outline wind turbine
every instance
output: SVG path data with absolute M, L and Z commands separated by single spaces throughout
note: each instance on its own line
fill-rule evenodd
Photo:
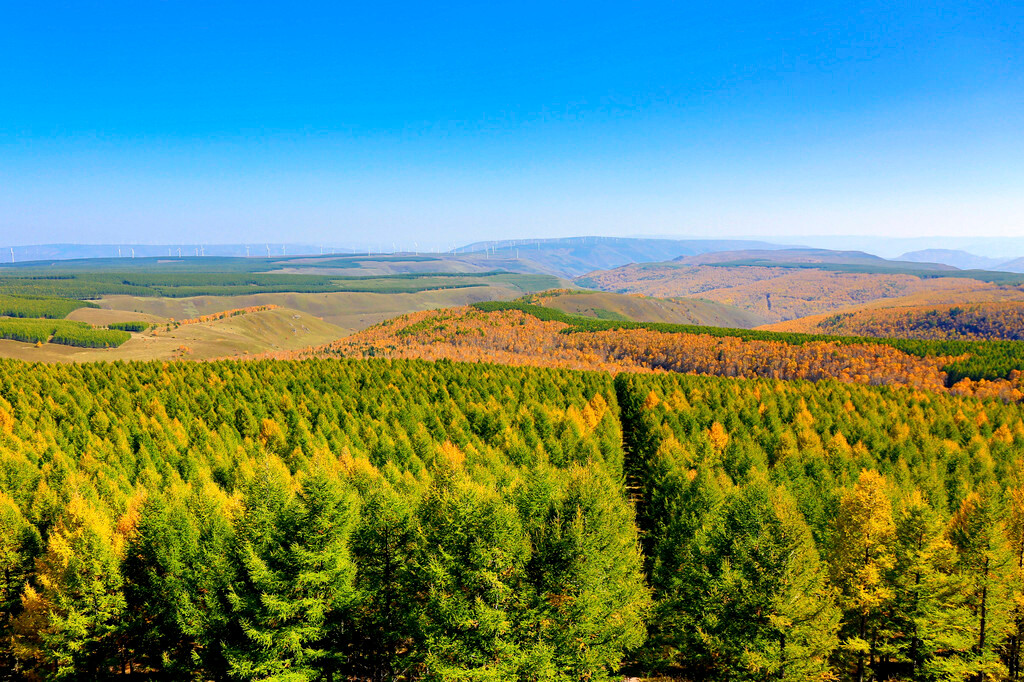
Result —
M 12 246 L 10 250 L 11 254 L 11 262 L 14 263 L 15 261 L 15 257 L 13 248 Z
M 122 257 L 121 256 L 121 249 L 119 246 L 118 251 L 118 258 Z
M 134 248 L 131 248 L 131 258 L 134 259 L 135 257 L 135 255 Z
M 266 245 L 267 257 L 270 258 L 271 256 L 271 251 L 269 245 L 269 244 Z
M 281 248 L 283 257 L 285 254 L 286 256 L 286 247 L 283 243 Z
M 249 245 L 246 245 L 246 258 L 249 258 L 250 256 L 250 249 Z
M 178 257 L 180 260 L 181 256 L 181 249 L 182 248 L 178 247 L 177 252 Z

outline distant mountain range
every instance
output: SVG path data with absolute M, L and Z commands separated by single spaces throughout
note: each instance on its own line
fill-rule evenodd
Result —
M 928 249 L 903 253 L 897 260 L 924 263 L 943 263 L 961 269 L 976 269 L 999 270 L 1001 265 L 1007 263 L 1006 259 L 999 259 L 976 255 L 963 250 L 943 249 Z
M 562 276 L 574 277 L 598 270 L 610 269 L 633 263 L 668 261 L 683 256 L 693 256 L 705 253 L 744 250 L 768 250 L 788 248 L 782 245 L 765 242 L 745 240 L 681 240 L 646 238 L 624 238 L 587 236 L 570 238 L 494 241 L 473 243 L 458 249 L 458 253 L 487 253 L 500 258 L 515 258 L 529 260 L 544 271 Z
M 924 262 L 918 261 L 909 263 L 905 261 L 885 259 L 862 251 L 840 251 L 824 249 L 792 248 L 781 248 L 772 250 L 749 250 L 708 253 L 694 256 L 684 256 L 674 260 L 689 265 L 729 264 L 746 265 L 769 265 L 777 263 L 794 264 L 822 264 L 863 265 L 878 269 L 887 269 L 913 267 L 917 269 L 938 270 L 956 270 L 954 266 L 938 262 Z
M 827 263 L 870 266 L 884 270 L 907 268 L 933 270 L 963 269 L 1024 273 L 1024 258 L 1002 259 L 979 255 L 964 250 L 938 248 L 909 251 L 892 260 L 861 250 L 836 250 L 800 247 L 756 240 L 681 239 L 584 236 L 567 238 L 510 240 L 475 242 L 448 252 L 424 254 L 447 260 L 469 259 L 481 267 L 493 264 L 494 269 L 542 273 L 572 278 L 596 271 L 613 269 L 633 263 L 655 263 L 673 261 L 694 265 L 715 264 Z M 0 264 L 80 259 L 145 258 L 204 256 L 229 257 L 273 257 L 328 254 L 358 254 L 366 251 L 299 243 L 263 244 L 162 245 L 142 244 L 51 244 L 1 248 Z

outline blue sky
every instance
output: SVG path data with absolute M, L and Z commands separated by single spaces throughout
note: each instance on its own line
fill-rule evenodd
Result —
M 128 2 L 0 2 L 0 244 L 55 242 L 171 242 L 304 241 L 349 244 L 413 240 L 441 244 L 488 238 L 601 234 L 787 236 L 815 234 L 942 235 L 1020 235 L 1024 227 L 1024 7 L 1015 2 L 615 3 L 211 3 L 135 0 Z

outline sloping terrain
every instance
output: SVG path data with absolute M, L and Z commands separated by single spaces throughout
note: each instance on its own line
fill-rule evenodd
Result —
M 661 299 L 638 294 L 618 294 L 614 293 L 568 290 L 557 290 L 533 295 L 527 298 L 531 303 L 559 310 L 568 314 L 607 320 L 649 322 L 724 327 L 751 328 L 763 324 L 765 319 L 759 315 L 735 307 L 701 299 Z
M 670 260 L 674 258 L 733 249 L 750 249 L 767 250 L 783 247 L 765 242 L 736 240 L 689 240 L 599 237 L 592 236 L 557 239 L 532 239 L 474 243 L 457 250 L 463 254 L 486 254 L 490 258 L 508 261 L 518 259 L 528 260 L 543 271 L 565 277 L 574 277 L 599 269 L 609 269 L 632 263 L 654 262 Z
M 826 340 L 791 343 L 765 335 L 745 339 L 711 328 L 708 333 L 673 333 L 641 328 L 599 330 L 573 329 L 570 321 L 542 318 L 518 309 L 487 311 L 474 308 L 456 308 L 407 314 L 329 344 L 293 352 L 265 354 L 272 359 L 298 359 L 312 357 L 376 357 L 466 361 L 610 371 L 655 372 L 666 371 L 736 377 L 761 377 L 817 380 L 831 378 L 858 383 L 884 383 L 945 391 L 944 358 L 913 356 L 886 344 L 838 343 Z
M 547 276 L 526 280 L 520 279 L 504 280 L 498 275 L 491 284 L 478 287 L 389 294 L 366 292 L 290 293 L 255 294 L 239 296 L 202 296 L 183 299 L 116 296 L 106 296 L 97 302 L 103 309 L 139 311 L 165 319 L 184 319 L 213 313 L 228 309 L 265 305 L 275 305 L 296 310 L 321 319 L 342 329 L 342 333 L 350 333 L 400 314 L 420 310 L 470 304 L 482 301 L 513 299 L 531 291 L 547 289 L 559 285 L 560 280 Z M 525 284 L 537 285 L 535 289 Z
M 807 318 L 770 327 L 782 331 L 799 331 L 803 332 L 896 338 L 931 339 L 960 339 L 983 340 L 989 339 L 1024 340 L 1024 301 L 997 302 L 874 308 L 863 309 Z
M 93 349 L 47 344 L 37 347 L 32 344 L 9 340 L 0 340 L 0 357 L 46 362 L 75 362 L 129 360 L 207 359 L 302 348 L 310 345 L 326 343 L 344 336 L 345 330 L 305 313 L 283 307 L 206 322 L 176 326 L 166 319 L 142 333 L 133 333 L 130 339 L 118 348 Z M 112 321 L 135 319 L 154 322 L 162 318 L 150 315 L 127 315 L 120 311 L 110 311 Z
M 689 265 L 750 266 L 773 267 L 807 268 L 845 272 L 879 273 L 893 273 L 935 276 L 954 276 L 960 269 L 941 261 L 887 259 L 862 251 L 847 251 L 826 249 L 792 248 L 787 249 L 727 251 L 680 257 L 674 260 Z M 996 281 L 1007 276 L 997 271 L 972 270 L 970 276 L 988 281 Z
M 897 298 L 928 293 L 939 293 L 953 303 L 964 293 L 999 289 L 997 285 L 972 279 L 951 277 L 925 278 L 902 274 L 830 272 L 816 269 L 799 269 L 782 267 L 687 265 L 680 263 L 662 263 L 625 266 L 614 270 L 592 273 L 575 281 L 578 285 L 621 293 L 638 293 L 658 297 L 699 297 L 745 310 L 773 321 L 782 321 L 831 312 L 881 299 Z
M 860 264 L 876 266 L 893 262 L 862 251 L 840 251 L 825 249 L 789 248 L 773 250 L 754 249 L 711 252 L 692 256 L 683 256 L 674 260 L 689 265 L 701 265 L 740 262 L 756 262 L 766 265 L 803 263 Z
M 473 254 L 469 260 L 412 254 L 381 256 L 332 256 L 271 259 L 206 257 L 184 259 L 132 258 L 67 261 L 53 263 L 16 263 L 0 269 L 0 314 L 26 319 L 23 323 L 8 322 L 3 337 L 13 342 L 0 345 L 0 355 L 38 360 L 67 360 L 168 358 L 183 355 L 206 358 L 290 348 L 325 342 L 401 313 L 485 301 L 515 299 L 527 293 L 572 285 L 568 281 L 541 272 L 509 272 L 472 264 L 491 261 L 485 254 Z M 174 344 L 156 332 L 129 336 L 103 329 L 109 325 L 130 322 L 158 324 L 237 310 L 249 312 L 270 306 L 284 308 L 312 322 L 294 330 L 291 325 L 271 324 L 245 328 L 246 320 L 235 319 L 173 332 Z M 70 317 L 61 329 L 118 339 L 124 346 L 99 354 L 76 348 L 23 348 L 18 343 L 36 343 L 48 328 L 42 319 Z M 58 337 L 51 330 L 41 339 L 44 345 L 48 336 Z M 75 337 L 80 346 L 90 340 Z
M 976 255 L 966 251 L 953 249 L 926 249 L 904 253 L 897 260 L 919 263 L 941 263 L 961 269 L 979 269 L 1002 270 L 1002 265 L 1007 260 Z
M 1000 270 L 1004 270 L 1009 272 L 1024 273 L 1024 256 L 1004 263 L 1000 265 Z

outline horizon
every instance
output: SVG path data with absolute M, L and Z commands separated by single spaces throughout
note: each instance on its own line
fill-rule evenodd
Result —
M 313 244 L 300 241 L 288 242 L 145 242 L 141 241 L 111 242 L 64 242 L 0 245 L 0 266 L 15 263 L 40 263 L 52 260 L 81 260 L 123 258 L 135 258 L 134 249 L 141 249 L 138 258 L 244 257 L 281 259 L 285 258 L 367 254 L 378 255 L 426 254 L 453 255 L 480 252 L 488 245 L 532 246 L 541 243 L 565 242 L 567 247 L 575 240 L 596 240 L 690 242 L 698 243 L 721 242 L 723 246 L 715 251 L 746 250 L 764 248 L 825 250 L 840 252 L 860 252 L 890 260 L 930 252 L 946 252 L 950 255 L 961 254 L 988 261 L 991 268 L 1018 260 L 1024 253 L 1024 235 L 1017 237 L 974 236 L 970 237 L 876 237 L 868 235 L 815 235 L 793 238 L 776 235 L 703 236 L 643 235 L 624 236 L 616 235 L 577 234 L 563 237 L 511 237 L 447 243 L 388 240 L 372 242 L 324 242 Z M 934 262 L 946 262 L 938 257 Z
M 854 11 L 844 5 L 702 8 L 657 3 L 625 10 L 610 4 L 421 7 L 402 3 L 355 9 L 314 2 L 285 13 L 269 3 L 210 8 L 194 3 L 144 2 L 85 9 L 69 3 L 57 12 L 32 5 L 11 8 L 0 32 L 0 54 L 7 83 L 0 113 L 0 240 L 13 246 L 52 243 L 260 243 L 268 242 L 361 243 L 369 233 L 380 241 L 444 243 L 573 235 L 622 236 L 645 234 L 793 241 L 847 236 L 916 238 L 987 234 L 1008 239 L 1024 233 L 1024 134 L 1024 46 L 1015 36 L 1024 8 L 1007 3 L 978 8 L 873 2 Z

